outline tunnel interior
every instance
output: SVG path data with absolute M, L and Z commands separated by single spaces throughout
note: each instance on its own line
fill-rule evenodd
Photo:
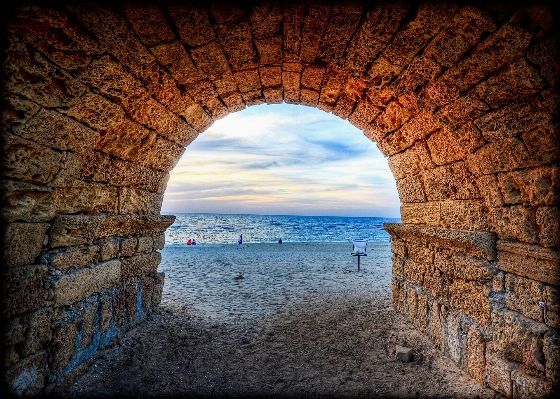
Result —
M 175 217 L 159 214 L 169 175 L 188 145 L 217 120 L 252 105 L 286 103 L 315 107 L 349 121 L 373 141 L 387 158 L 400 195 L 402 223 L 384 226 L 393 238 L 393 307 L 409 316 L 414 325 L 481 384 L 510 397 L 544 396 L 560 381 L 559 340 L 560 231 L 559 190 L 559 41 L 557 11 L 543 5 L 489 2 L 257 2 L 247 3 L 128 2 L 116 3 L 26 3 L 10 9 L 3 31 L 2 197 L 3 293 L 3 384 L 11 394 L 34 395 L 62 390 L 82 373 L 98 351 L 143 320 L 160 305 L 164 276 L 157 272 L 166 229 Z

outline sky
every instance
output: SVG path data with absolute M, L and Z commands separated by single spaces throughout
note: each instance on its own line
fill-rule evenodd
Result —
M 400 217 L 400 205 L 395 180 L 388 166 L 387 160 L 373 143 L 362 132 L 347 121 L 318 109 L 299 105 L 281 104 L 262 104 L 231 114 L 213 124 L 187 147 L 180 161 L 172 171 L 164 196 L 162 213 L 208 213 L 331 216 Z

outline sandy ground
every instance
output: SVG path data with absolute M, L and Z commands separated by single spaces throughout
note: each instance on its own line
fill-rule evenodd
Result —
M 425 336 L 419 333 L 405 316 L 392 310 L 389 287 L 386 282 L 373 289 L 365 287 L 362 293 L 354 289 L 309 290 L 281 304 L 274 302 L 277 309 L 260 317 L 232 318 L 209 317 L 205 312 L 164 299 L 161 312 L 137 327 L 102 352 L 86 373 L 64 393 L 63 398 L 122 397 L 126 398 L 149 397 L 173 398 L 178 397 L 268 397 L 272 398 L 311 397 L 346 398 L 405 397 L 494 398 L 492 390 L 484 389 L 435 348 Z M 412 362 L 404 363 L 395 358 L 395 345 L 413 348 Z M 358 278 L 358 273 L 345 273 L 340 279 Z M 228 276 L 228 284 L 235 280 Z

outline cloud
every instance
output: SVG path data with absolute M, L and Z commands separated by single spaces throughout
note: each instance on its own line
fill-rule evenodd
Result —
M 333 115 L 312 108 L 282 104 L 255 106 L 217 121 L 188 147 L 179 163 L 172 172 L 164 198 L 162 210 L 178 212 L 276 213 L 398 217 L 400 204 L 396 190 L 395 182 L 386 160 L 373 143 L 349 123 Z

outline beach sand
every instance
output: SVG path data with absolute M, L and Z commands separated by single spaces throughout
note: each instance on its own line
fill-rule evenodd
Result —
M 470 397 L 494 398 L 492 390 L 484 389 L 434 347 L 427 337 L 418 332 L 406 316 L 392 310 L 390 290 L 390 243 L 368 244 L 368 256 L 361 259 L 361 271 L 357 272 L 357 258 L 350 256 L 351 247 L 346 244 L 268 244 L 220 245 L 188 247 L 172 246 L 164 248 L 161 269 L 167 273 L 161 312 L 128 333 L 99 354 L 86 373 L 64 393 L 63 398 L 108 397 L 341 397 L 347 398 L 370 397 Z M 412 362 L 404 363 L 395 358 L 395 345 L 413 348 Z

